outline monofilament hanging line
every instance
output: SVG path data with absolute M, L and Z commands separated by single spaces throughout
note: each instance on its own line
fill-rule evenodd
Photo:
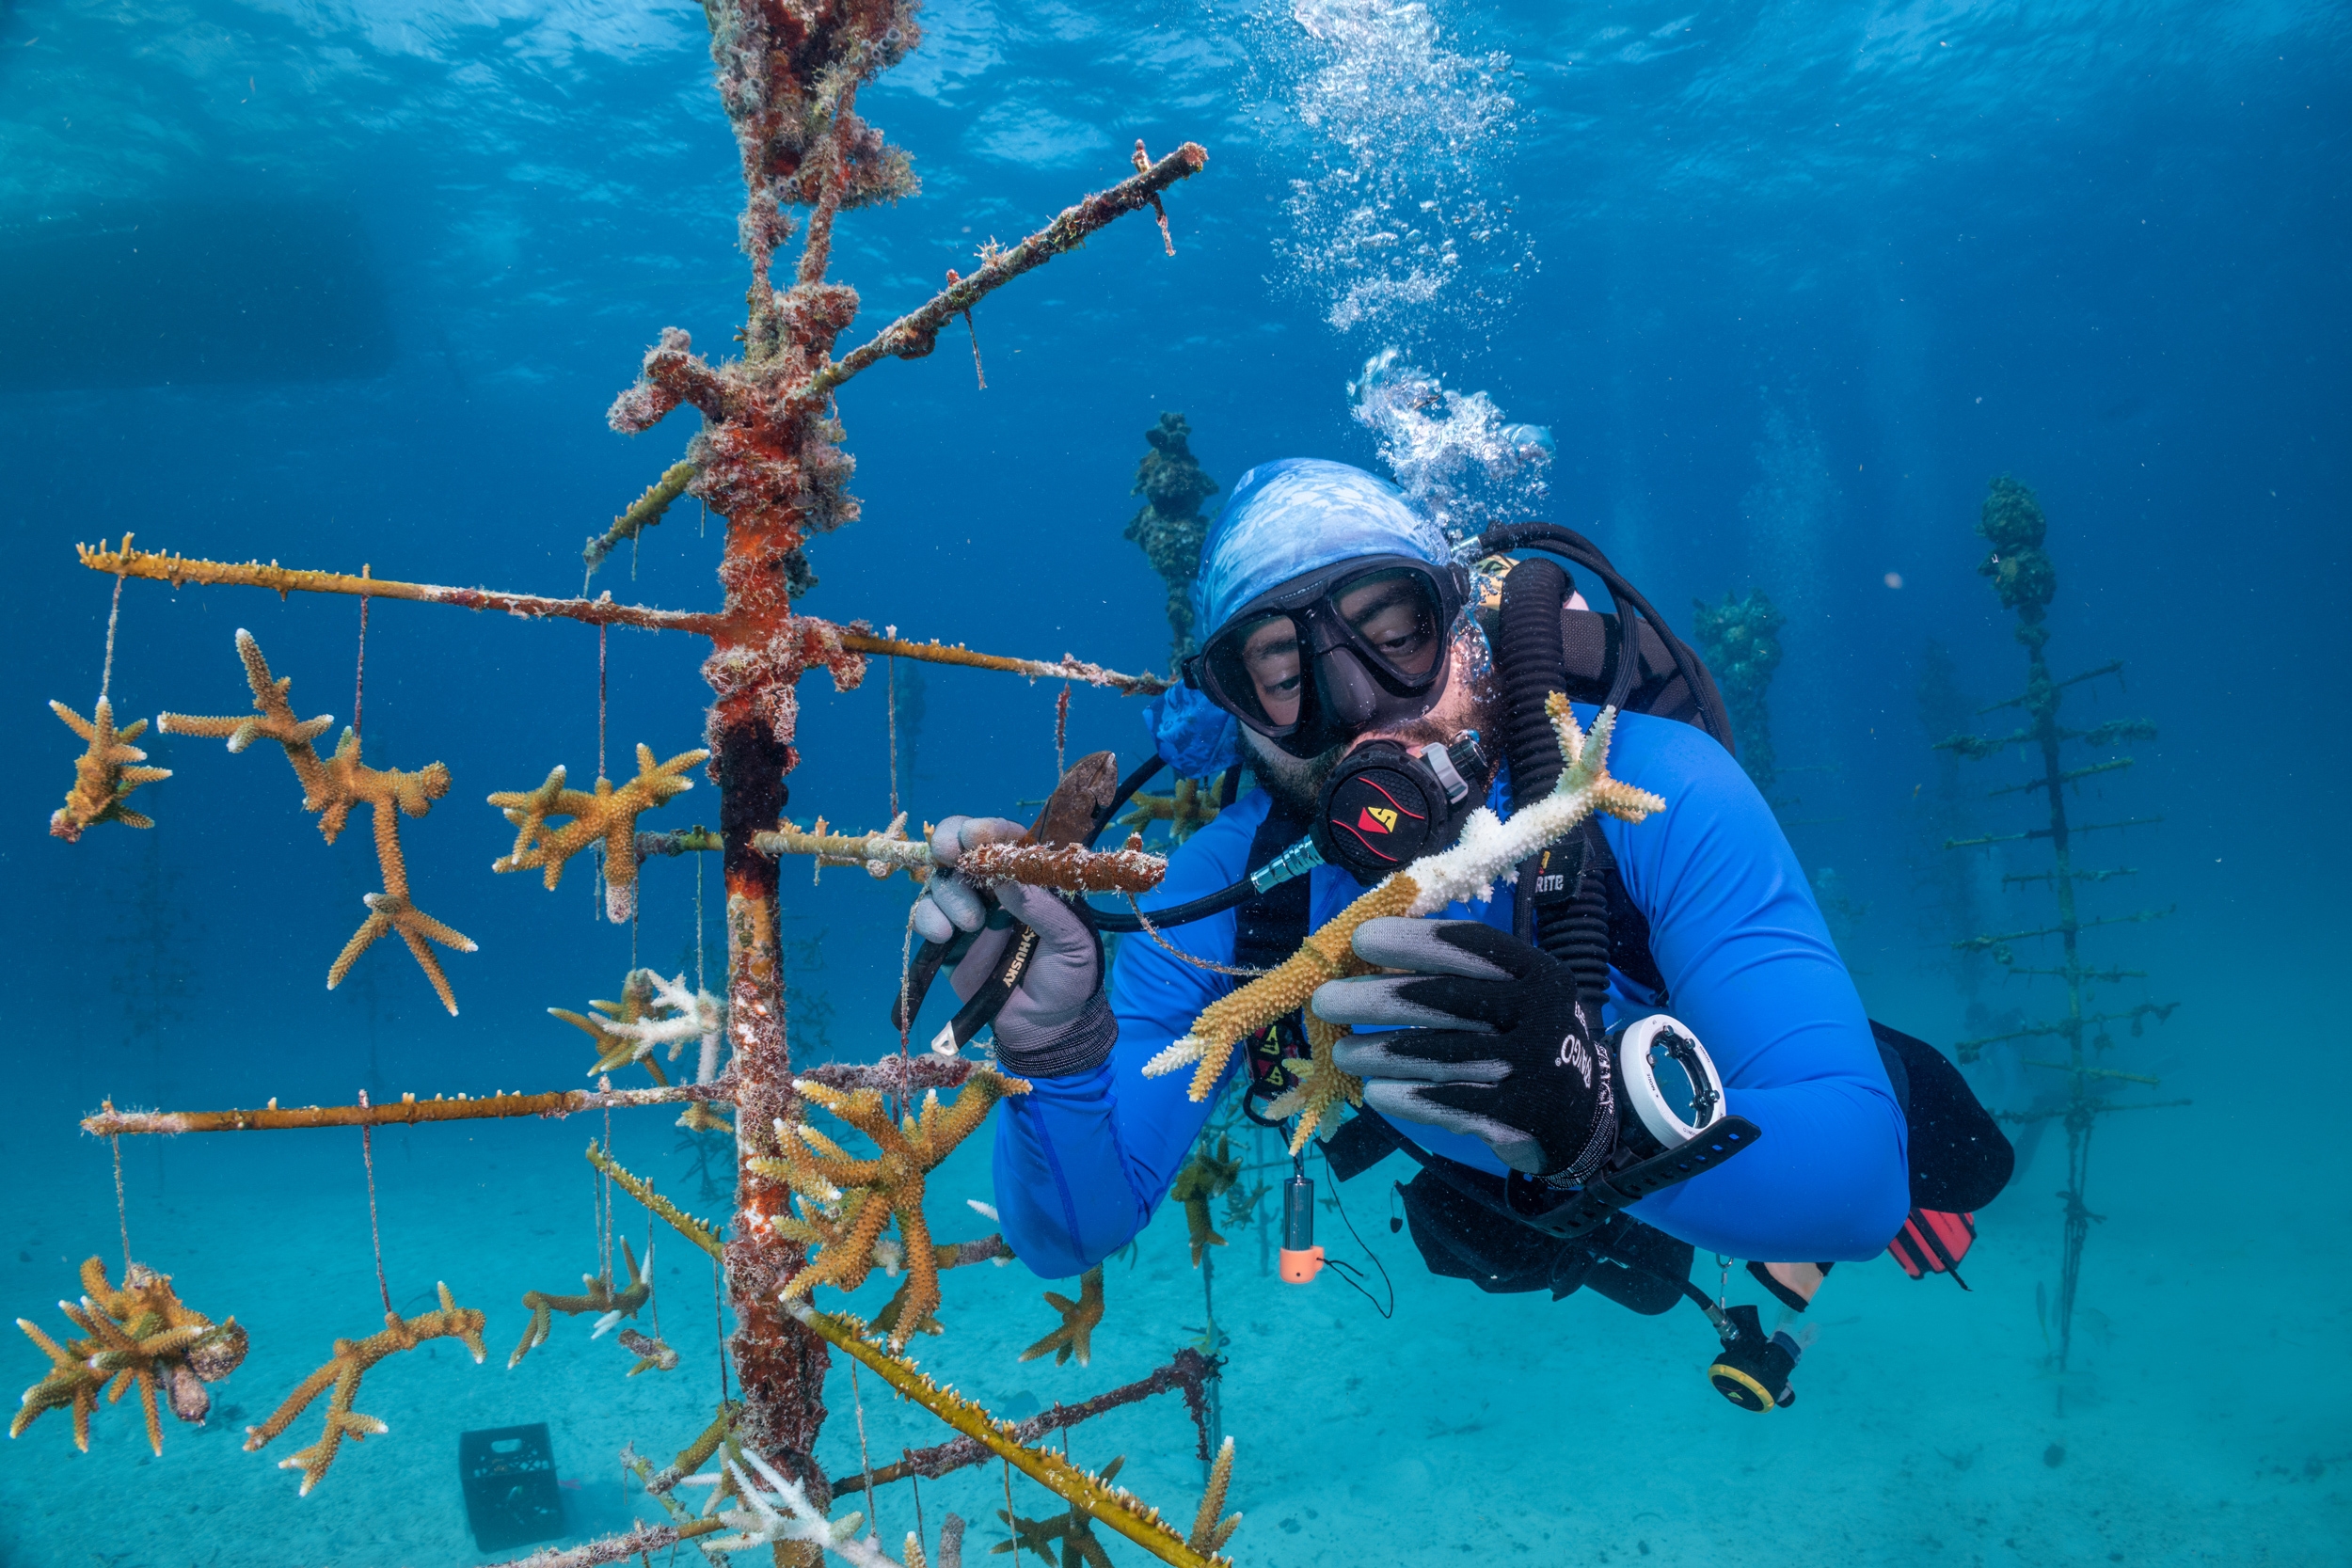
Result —
M 1018 1528 L 1010 1486 L 1009 1461 L 1008 1457 L 1004 1461 L 1004 1491 L 1006 1502 L 1006 1516 L 1010 1533 L 1008 1544 L 1012 1554 L 1012 1568 L 1018 1568 L 1020 1560 L 1020 1548 Z
M 609 1284 L 612 1279 L 611 1264 L 613 1248 L 613 1219 L 612 1184 L 609 1169 L 603 1169 L 601 1176 L 601 1215 L 599 1227 L 599 1274 Z M 605 1108 L 603 1148 L 608 1166 L 612 1154 L 611 1108 Z
M 393 1311 L 382 1257 L 375 1186 L 373 1169 L 371 1124 L 363 1122 L 361 1127 L 363 1158 L 368 1196 L 372 1243 L 380 1296 L 388 1318 Z M 362 1088 L 358 1094 L 358 1103 L 363 1108 L 369 1104 L 367 1093 Z
M 897 1013 L 899 1021 L 898 1035 L 898 1054 L 902 1069 L 901 1091 L 898 1096 L 898 1114 L 903 1115 L 912 1099 L 912 1071 L 909 1039 L 914 1020 L 909 1003 L 911 995 L 912 941 L 914 929 L 914 906 L 912 905 L 902 935 L 901 970 Z
M 1071 697 L 1071 684 L 1065 681 L 1057 700 L 1055 729 L 1056 766 L 1057 783 L 1066 772 L 1065 762 L 1068 721 Z
M 859 1434 L 861 1464 L 866 1494 L 869 1527 L 877 1536 L 882 1531 L 874 1496 L 874 1478 L 868 1451 L 857 1362 L 852 1358 L 850 1366 L 854 1412 Z
M 371 597 L 363 594 L 360 597 L 359 624 L 352 726 L 353 734 L 363 736 L 361 725 L 364 695 L 364 669 Z M 363 562 L 361 577 L 365 578 L 370 576 L 371 567 Z
M 100 701 L 106 702 L 110 689 L 111 671 L 116 642 L 116 636 L 125 575 L 118 574 L 112 596 L 102 671 L 102 686 Z
M 723 1409 L 728 1400 L 728 1379 L 723 1312 L 723 1270 L 720 1259 L 712 1258 L 712 1275 L 714 1286 L 714 1336 L 720 1381 L 719 1404 Z
M 898 728 L 897 705 L 896 655 L 889 657 L 887 667 L 886 701 L 889 758 L 890 816 L 895 819 L 899 810 L 899 788 L 898 773 L 898 750 L 897 740 Z
M 127 1208 L 121 1166 L 119 1134 L 110 1138 L 113 1148 L 113 1168 L 115 1190 L 118 1200 L 119 1224 L 123 1250 L 126 1281 L 132 1262 L 131 1250 L 127 1233 Z
M 654 1215 L 650 1209 L 646 1211 L 645 1266 L 649 1271 L 655 1243 Z M 659 1315 L 658 1294 L 648 1293 L 647 1304 L 652 1322 L 653 1337 L 660 1341 L 661 1335 Z
M 1161 948 L 1185 963 L 1203 970 L 1239 978 L 1255 978 L 1272 973 L 1271 969 L 1225 966 L 1198 957 L 1176 946 L 1166 939 L 1140 908 L 1136 895 L 1130 894 L 1125 895 L 1142 928 Z
M 609 624 L 599 622 L 597 628 L 597 722 L 598 741 L 596 779 L 601 783 L 607 776 L 608 646 Z M 599 847 L 596 852 L 596 874 L 591 883 L 595 900 L 596 918 L 601 920 L 607 905 L 606 886 L 610 879 L 604 850 Z M 634 966 L 634 934 L 632 930 L 632 970 Z M 606 1249 L 609 1265 L 610 1245 Z M 611 598 L 609 590 L 603 597 Z

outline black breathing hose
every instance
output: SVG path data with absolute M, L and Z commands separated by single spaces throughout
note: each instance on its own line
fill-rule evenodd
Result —
M 1515 812 L 1549 793 L 1565 766 L 1546 707 L 1549 694 L 1566 691 L 1568 678 L 1560 619 L 1571 586 L 1567 574 L 1552 562 L 1539 559 L 1519 562 L 1504 578 L 1495 656 L 1503 682 L 1506 710 L 1502 729 L 1511 779 L 1511 804 Z M 1608 907 L 1604 881 L 1582 865 L 1590 850 L 1581 837 L 1552 851 L 1559 861 L 1574 856 L 1577 873 L 1568 900 L 1537 908 L 1533 934 L 1539 947 L 1574 972 L 1581 999 L 1596 1020 L 1608 992 Z M 1618 685 L 1635 661 L 1621 645 Z M 1534 864 L 1520 867 L 1520 885 L 1532 888 Z M 1629 628 L 1629 617 L 1620 614 L 1620 628 Z
M 1154 913 L 1151 918 L 1154 927 L 1186 924 L 1232 908 L 1247 900 L 1256 890 L 1247 878 L 1216 893 Z M 1156 752 L 1123 778 L 1112 800 L 1103 812 L 1088 843 L 1090 847 L 1104 829 L 1140 787 L 1168 765 Z M 1132 935 L 1144 930 L 1143 920 L 1136 909 L 1108 909 L 1089 902 L 1087 908 L 1098 931 Z M 1219 801 L 1220 809 L 1232 805 L 1237 795 L 1240 769 L 1238 766 L 1228 770 Z
M 1710 688 L 1697 657 L 1643 595 L 1619 573 L 1594 543 L 1573 530 L 1546 522 L 1498 525 L 1482 535 L 1476 547 L 1486 555 L 1502 555 L 1516 549 L 1534 548 L 1556 555 L 1592 573 L 1607 588 L 1618 613 L 1620 650 L 1618 669 L 1605 705 L 1621 706 L 1638 678 L 1640 641 L 1632 624 L 1635 615 L 1648 622 L 1689 690 L 1703 727 L 1729 751 L 1735 746 L 1727 718 L 1709 698 Z

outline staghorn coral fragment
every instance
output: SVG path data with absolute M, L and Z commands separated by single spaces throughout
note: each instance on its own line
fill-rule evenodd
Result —
M 135 829 L 152 828 L 152 820 L 124 803 L 138 785 L 169 778 L 171 770 L 142 766 L 148 754 L 131 743 L 145 732 L 149 721 L 141 719 L 117 731 L 110 701 L 102 695 L 89 721 L 59 702 L 51 701 L 49 706 L 87 746 L 75 764 L 75 783 L 65 795 L 65 805 L 51 815 L 50 835 L 75 843 L 87 828 L 108 821 L 118 821 Z
M 1012 1538 L 991 1546 L 991 1556 L 1028 1549 L 1050 1567 L 1055 1561 L 1055 1544 L 1061 1543 L 1061 1568 L 1112 1568 L 1112 1560 L 1092 1529 L 1094 1516 L 1085 1502 L 1075 1500 L 1064 1513 L 1046 1520 L 1031 1520 L 1001 1509 L 996 1513 L 1013 1531 Z M 1104 1466 L 1099 1477 L 1105 1483 L 1112 1481 L 1125 1462 L 1121 1454 Z
M 853 1511 L 838 1520 L 831 1520 L 810 1501 L 802 1483 L 785 1477 L 755 1452 L 746 1449 L 725 1461 L 725 1472 L 741 1508 L 719 1512 L 719 1521 L 740 1534 L 704 1543 L 704 1550 L 736 1553 L 768 1545 L 775 1549 L 775 1561 L 810 1560 L 787 1556 L 789 1545 L 802 1542 L 838 1555 L 856 1568 L 902 1568 L 869 1540 L 856 1537 L 864 1514 Z M 748 1463 L 769 1488 L 764 1492 L 743 1466 Z M 705 1477 L 689 1478 L 701 1483 Z
M 958 871 L 969 881 L 983 883 L 1010 881 L 1065 892 L 1141 894 L 1157 886 L 1167 873 L 1167 859 L 1144 851 L 1140 836 L 1132 834 L 1120 850 L 1096 851 L 1078 846 L 1050 846 L 1039 844 L 986 845 L 963 851 L 958 863 Z
M 560 1311 L 570 1317 L 591 1312 L 601 1315 L 591 1338 L 600 1337 L 622 1319 L 633 1317 L 651 1299 L 653 1249 L 650 1244 L 644 1265 L 641 1271 L 628 1239 L 622 1239 L 626 1266 L 626 1289 L 614 1292 L 609 1276 L 583 1275 L 583 1294 L 568 1296 L 527 1291 L 521 1305 L 532 1314 L 506 1366 L 512 1370 L 531 1351 L 547 1342 L 551 1327 L 551 1313 Z
M 1193 1268 L 1200 1266 L 1206 1246 L 1226 1246 L 1227 1241 L 1212 1227 L 1209 1204 L 1234 1185 L 1242 1167 L 1242 1158 L 1232 1152 L 1230 1138 L 1220 1132 L 1217 1149 L 1213 1155 L 1204 1146 L 1181 1171 L 1169 1189 L 1169 1196 L 1182 1204 L 1185 1212 Z
M 612 1071 L 642 1057 L 637 1038 L 616 1026 L 635 1024 L 653 1001 L 655 977 L 650 970 L 632 970 L 626 975 L 619 1001 L 591 1000 L 587 1016 L 556 1006 L 547 1009 L 550 1016 L 571 1024 L 588 1035 L 597 1051 L 596 1059 L 587 1070 L 590 1076 Z M 668 1082 L 660 1066 L 648 1059 L 644 1065 L 659 1085 Z
M 240 627 L 235 639 L 258 718 L 202 717 L 166 712 L 157 721 L 160 733 L 223 738 L 232 752 L 241 752 L 256 739 L 270 739 L 279 744 L 304 790 L 304 809 L 319 815 L 322 834 L 330 846 L 339 836 L 354 805 L 369 804 L 384 891 L 362 895 L 370 913 L 329 968 L 327 989 L 337 988 L 361 954 L 388 932 L 397 930 L 452 1016 L 458 1012 L 453 990 L 429 942 L 471 954 L 476 943 L 414 906 L 398 835 L 398 815 L 421 817 L 451 788 L 451 773 L 438 761 L 417 772 L 373 768 L 362 763 L 359 737 L 346 727 L 332 756 L 322 761 L 311 743 L 332 724 L 331 715 L 303 721 L 295 717 L 289 700 L 291 677 L 275 677 L 251 634 Z
M 479 1365 L 487 1355 L 481 1337 L 485 1318 L 480 1310 L 457 1308 L 447 1284 L 437 1284 L 440 1308 L 407 1319 L 387 1312 L 384 1330 L 363 1340 L 335 1339 L 331 1357 L 299 1386 L 262 1424 L 248 1428 L 244 1449 L 256 1452 L 284 1431 L 324 1390 L 333 1388 L 321 1441 L 279 1463 L 280 1469 L 299 1469 L 304 1474 L 299 1495 L 307 1495 L 328 1471 L 346 1434 L 356 1442 L 389 1431 L 381 1420 L 354 1412 L 353 1404 L 364 1375 L 387 1356 L 441 1337 L 459 1339 Z
M 956 868 L 968 880 L 977 883 L 1011 881 L 1068 893 L 1142 893 L 1156 887 L 1166 874 L 1166 859 L 1143 850 L 1139 837 L 1133 835 L 1120 850 L 1095 851 L 1079 847 L 1027 844 L 989 845 L 962 852 Z M 777 830 L 754 835 L 754 847 L 771 857 L 788 854 L 816 856 L 818 865 L 862 866 L 879 880 L 902 868 L 919 883 L 936 872 L 935 861 L 927 839 L 906 837 L 903 812 L 884 832 L 861 835 L 833 834 L 822 817 L 807 832 L 787 821 Z
M 1186 1544 L 1199 1552 L 1219 1553 L 1241 1525 L 1243 1516 L 1237 1513 L 1219 1521 L 1231 1482 L 1234 1457 L 1234 1438 L 1226 1436 L 1216 1457 Z
M 680 461 L 664 471 L 602 534 L 587 542 L 581 556 L 589 574 L 593 574 L 623 540 L 636 540 L 644 529 L 660 523 L 671 503 L 686 491 L 688 485 L 700 470 L 691 461 Z
M 638 860 L 635 852 L 636 818 L 693 786 L 682 772 L 708 759 L 708 751 L 688 751 L 657 765 L 651 749 L 641 742 L 636 749 L 638 775 L 616 790 L 610 780 L 599 776 L 592 792 L 566 788 L 564 766 L 557 765 L 539 787 L 530 791 L 495 793 L 487 800 L 519 829 L 512 853 L 492 863 L 495 873 L 541 868 L 548 890 L 557 889 L 567 859 L 594 843 L 605 846 L 606 911 L 610 922 L 626 925 L 635 913 Z M 552 817 L 570 817 L 562 827 L 549 828 Z
M 1216 819 L 1222 808 L 1218 805 L 1227 774 L 1220 774 L 1212 779 L 1179 778 L 1168 797 L 1140 792 L 1131 799 L 1127 809 L 1118 821 L 1139 834 L 1157 822 L 1168 822 L 1173 843 L 1183 844 L 1202 826 Z
M 1348 1026 L 1327 1022 L 1311 1008 L 1306 1011 L 1306 1029 L 1311 1053 L 1307 1063 L 1293 1065 L 1297 1076 L 1290 1087 L 1265 1106 L 1264 1115 L 1273 1119 L 1298 1118 L 1298 1123 L 1288 1147 L 1293 1157 L 1302 1153 L 1310 1137 L 1319 1134 L 1327 1142 L 1339 1126 L 1331 1112 L 1341 1103 L 1361 1108 L 1362 1079 L 1339 1069 L 1333 1060 L 1333 1045 L 1350 1033 Z
M 969 1242 L 935 1244 L 932 1254 L 934 1270 L 944 1271 L 987 1259 L 1001 1265 L 1014 1258 L 1011 1251 L 999 1233 Z M 898 1327 L 915 1282 L 912 1274 L 874 1319 L 873 1325 L 878 1331 L 892 1332 Z M 893 1277 L 905 1266 L 903 1248 L 895 1241 L 884 1239 L 874 1243 L 876 1259 Z M 946 1332 L 934 1312 L 914 1326 L 916 1331 L 935 1336 Z
M 844 1094 L 804 1077 L 794 1082 L 795 1090 L 867 1136 L 879 1147 L 876 1158 L 855 1158 L 806 1122 L 775 1121 L 780 1155 L 750 1157 L 745 1164 L 757 1174 L 788 1183 L 799 1200 L 799 1213 L 773 1215 L 770 1223 L 775 1234 L 819 1250 L 784 1287 L 787 1304 L 807 1296 L 819 1282 L 849 1291 L 863 1284 L 878 1261 L 876 1244 L 895 1216 L 909 1278 L 890 1337 L 895 1349 L 931 1318 L 941 1301 L 936 1251 L 922 1208 L 927 1174 L 983 1123 L 997 1099 L 1028 1091 L 1028 1083 L 982 1069 L 969 1077 L 952 1105 L 943 1105 L 935 1089 L 927 1094 L 920 1114 L 894 1124 L 880 1090 L 865 1089 Z
M 233 1317 L 220 1326 L 179 1301 L 168 1277 L 135 1262 L 126 1267 L 122 1289 L 110 1287 L 102 1259 L 92 1257 L 79 1271 L 85 1292 L 78 1305 L 60 1301 L 60 1308 L 84 1334 L 61 1347 L 28 1320 L 17 1319 L 18 1325 L 53 1362 L 49 1372 L 24 1394 L 8 1433 L 13 1439 L 49 1409 L 71 1408 L 76 1449 L 87 1452 L 89 1421 L 103 1388 L 109 1403 L 118 1402 L 132 1386 L 137 1387 L 151 1448 L 158 1457 L 163 1449 L 158 1391 L 178 1419 L 201 1425 L 211 1406 L 204 1385 L 227 1377 L 243 1360 L 248 1339 Z
M 1664 806 L 1661 798 L 1609 777 L 1605 763 L 1617 710 L 1604 707 L 1587 736 L 1564 695 L 1555 691 L 1547 699 L 1547 711 L 1561 747 L 1564 768 L 1550 793 L 1502 820 L 1484 805 L 1470 813 L 1453 847 L 1416 861 L 1374 887 L 1310 936 L 1292 958 L 1203 1009 L 1186 1033 L 1144 1064 L 1145 1076 L 1161 1076 L 1187 1064 L 1199 1063 L 1187 1095 L 1203 1101 L 1216 1087 L 1239 1040 L 1305 1006 L 1323 981 L 1365 974 L 1372 967 L 1355 955 L 1352 945 L 1355 931 L 1373 917 L 1433 915 L 1456 901 L 1491 898 L 1495 882 L 1515 879 L 1518 865 L 1570 832 L 1597 810 L 1636 824 Z
M 1016 1359 L 1025 1362 L 1054 1352 L 1057 1367 L 1074 1357 L 1081 1367 L 1090 1366 L 1090 1336 L 1104 1315 L 1104 1271 L 1100 1264 L 1081 1275 L 1081 1295 L 1075 1303 L 1057 1292 L 1045 1292 L 1042 1299 L 1063 1316 L 1061 1325 L 1025 1349 Z M 1105 1479 L 1112 1473 L 1106 1468 Z
M 599 1054 L 587 1072 L 591 1076 L 618 1069 L 633 1061 L 644 1063 L 657 1084 L 667 1085 L 667 1077 L 651 1057 L 657 1047 L 668 1045 L 668 1059 L 675 1061 L 688 1042 L 699 1046 L 696 1082 L 707 1083 L 717 1077 L 717 1059 L 723 1040 L 722 1006 L 717 998 L 687 986 L 683 974 L 665 982 L 654 970 L 638 969 L 626 975 L 620 1001 L 591 1001 L 592 1017 L 550 1007 L 548 1013 L 584 1031 L 596 1045 Z

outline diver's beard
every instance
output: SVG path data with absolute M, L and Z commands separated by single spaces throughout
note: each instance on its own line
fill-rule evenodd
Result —
M 1311 819 L 1321 805 L 1323 787 L 1341 760 L 1365 739 L 1393 740 L 1408 748 L 1451 742 L 1461 732 L 1434 716 L 1425 716 L 1351 737 L 1310 758 L 1296 758 L 1251 731 L 1243 731 L 1252 775 L 1293 816 Z
M 1254 732 L 1244 729 L 1243 738 L 1252 775 L 1294 818 L 1311 818 L 1318 806 L 1322 786 L 1353 741 L 1338 744 L 1311 758 L 1301 759 L 1282 751 Z

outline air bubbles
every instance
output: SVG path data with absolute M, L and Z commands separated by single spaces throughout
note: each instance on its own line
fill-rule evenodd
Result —
M 1528 240 L 1512 226 L 1504 189 L 1519 106 L 1503 88 L 1512 62 L 1499 52 L 1470 56 L 1445 47 L 1438 19 L 1421 0 L 1289 0 L 1261 14 L 1262 57 L 1272 63 L 1295 134 L 1292 156 L 1311 177 L 1292 181 L 1291 232 L 1276 243 L 1294 285 L 1316 298 L 1329 325 L 1343 332 L 1363 326 L 1417 341 L 1476 330 L 1509 303 L 1510 277 L 1531 254 Z
M 1519 520 L 1538 510 L 1548 489 L 1544 476 L 1556 451 L 1551 432 L 1542 425 L 1511 422 L 1485 391 L 1461 392 L 1445 388 L 1438 376 L 1406 361 L 1401 351 L 1392 346 L 1371 357 L 1347 389 L 1353 417 L 1380 438 L 1380 457 L 1404 493 L 1435 520 L 1456 545 L 1496 523 Z
M 1896 571 L 1888 571 L 1883 576 L 1883 579 L 1885 587 L 1891 590 L 1901 590 L 1904 585 L 1904 579 L 1901 574 Z

